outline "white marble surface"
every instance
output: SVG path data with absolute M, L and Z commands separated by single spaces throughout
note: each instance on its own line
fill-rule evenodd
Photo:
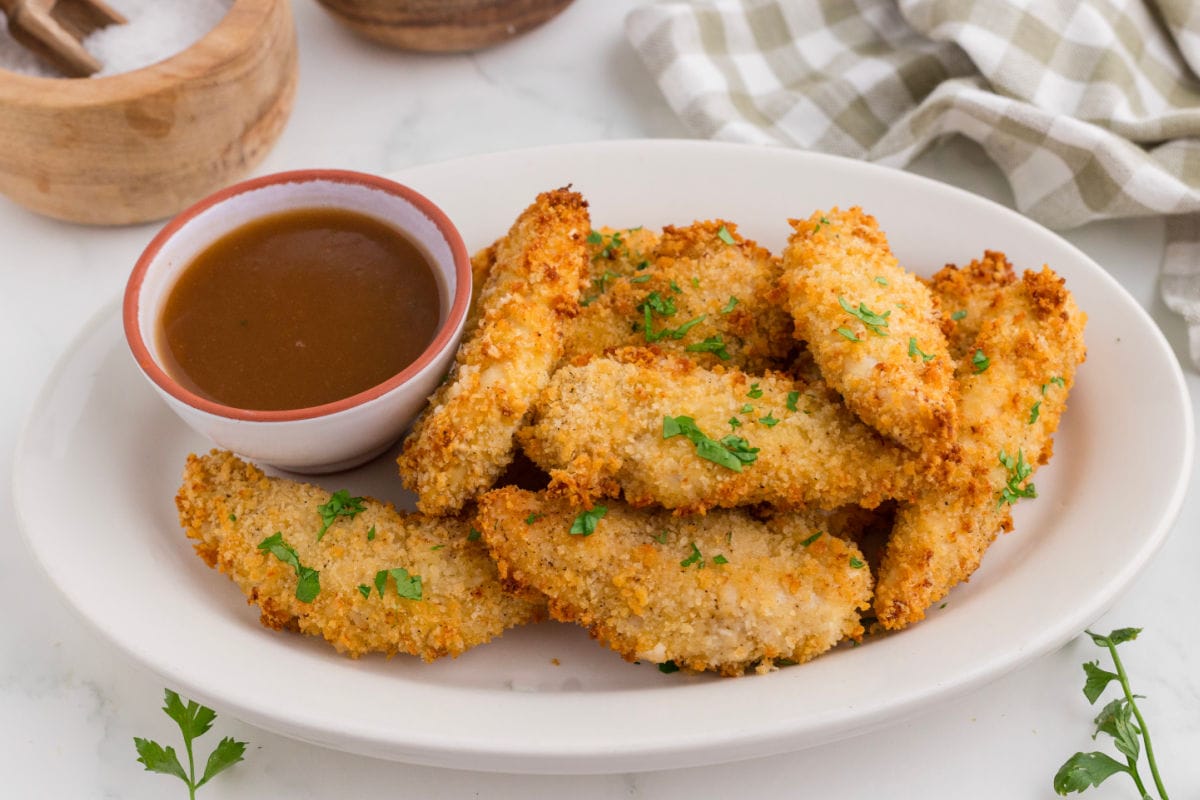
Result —
M 133 260 L 157 226 L 98 230 L 49 221 L 0 198 L 0 337 L 4 380 L 0 400 L 0 606 L 6 609 L 0 636 L 0 797 L 118 798 L 128 800 L 185 796 L 175 780 L 142 772 L 130 741 L 135 734 L 174 742 L 174 727 L 159 711 L 162 683 L 85 627 L 35 568 L 16 533 L 11 488 L 13 450 L 23 420 L 51 366 L 86 319 L 119 294 Z M 372 760 L 287 740 L 221 715 L 215 732 L 251 741 L 246 761 L 201 790 L 201 798 L 360 796 L 547 798 L 793 796 L 852 798 L 1051 797 L 1050 778 L 1068 754 L 1096 747 L 1089 737 L 1094 710 L 1082 699 L 1080 663 L 1103 655 L 1080 639 L 970 695 L 936 705 L 916 718 L 856 738 L 785 756 L 679 771 L 607 776 L 539 777 L 448 771 Z M 621 22 L 631 0 L 579 0 L 551 24 L 499 48 L 473 56 L 419 57 L 373 47 L 346 34 L 311 1 L 303 0 L 295 8 L 301 49 L 301 78 L 295 111 L 281 140 L 258 172 L 329 165 L 384 173 L 409 165 L 518 146 L 612 138 L 686 136 L 623 39 Z M 1200 648 L 1190 589 L 1200 557 L 1200 479 L 1193 477 L 1180 519 L 1161 553 L 1094 628 L 1144 626 L 1142 638 L 1122 650 L 1154 734 L 1167 787 L 1178 799 L 1200 793 L 1200 689 Z M 1186 351 L 1185 330 L 1157 298 L 1155 272 L 1162 246 L 1159 222 L 1096 224 L 1067 236 L 1107 268 L 1152 315 L 1181 359 Z M 1008 203 L 1008 190 L 978 150 L 950 142 L 923 157 L 915 170 Z M 1094 797 L 1134 797 L 1132 785 L 1117 776 Z M 1200 376 L 1186 375 L 1196 411 Z

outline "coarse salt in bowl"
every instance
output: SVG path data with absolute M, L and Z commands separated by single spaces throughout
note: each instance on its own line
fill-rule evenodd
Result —
M 402 185 L 373 175 L 339 170 L 302 170 L 264 176 L 223 189 L 179 214 L 158 233 L 139 258 L 129 278 L 124 296 L 123 319 L 127 341 L 139 367 L 168 406 L 188 425 L 218 445 L 255 461 L 294 472 L 317 473 L 348 469 L 379 455 L 397 440 L 450 369 L 462 333 L 471 294 L 471 269 L 466 247 L 451 220 L 427 198 Z M 286 211 L 327 207 L 359 213 L 391 226 L 425 252 L 439 290 L 439 323 L 433 340 L 413 363 L 379 385 L 340 400 L 307 408 L 263 411 L 235 408 L 203 397 L 184 386 L 167 371 L 157 332 L 164 305 L 181 273 L 211 244 L 254 220 Z

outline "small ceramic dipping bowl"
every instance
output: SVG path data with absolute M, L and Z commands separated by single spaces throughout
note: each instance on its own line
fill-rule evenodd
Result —
M 217 189 L 245 176 L 265 156 L 280 134 L 292 108 L 297 74 L 296 39 L 289 0 L 233 0 L 230 9 L 213 29 L 185 50 L 147 67 L 98 78 L 44 78 L 0 70 L 0 193 L 35 212 L 67 221 L 102 225 L 129 224 L 166 218 Z
M 124 295 L 123 320 L 126 337 L 137 364 L 160 395 L 182 420 L 218 445 L 255 461 L 302 473 L 332 472 L 353 467 L 378 455 L 398 439 L 445 376 L 453 361 L 469 305 L 472 285 L 469 258 L 461 236 L 447 216 L 427 198 L 400 184 L 373 175 L 337 170 L 305 170 L 265 176 L 231 186 L 190 207 L 169 222 L 149 244 L 132 270 Z M 179 276 L 204 250 L 227 234 L 261 218 L 294 210 L 329 208 L 359 213 L 396 229 L 423 252 L 431 267 L 440 298 L 439 321 L 433 340 L 412 364 L 382 383 L 352 396 L 322 405 L 288 410 L 246 410 L 223 405 L 189 390 L 167 371 L 159 330 L 164 306 Z

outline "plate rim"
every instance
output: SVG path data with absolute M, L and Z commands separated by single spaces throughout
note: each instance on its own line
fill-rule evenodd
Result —
M 335 735 L 317 721 L 291 718 L 287 722 L 265 717 L 261 710 L 237 703 L 231 713 L 253 724 L 289 736 L 340 749 L 416 763 L 472 769 L 567 774 L 589 772 L 635 771 L 713 762 L 712 754 L 717 748 L 731 751 L 716 760 L 733 760 L 771 754 L 829 742 L 894 723 L 932 703 L 966 693 L 1017 668 L 1069 641 L 1116 600 L 1164 543 L 1183 506 L 1194 462 L 1195 438 L 1191 404 L 1180 365 L 1163 334 L 1146 310 L 1107 271 L 1067 240 L 1050 231 L 1126 302 L 1161 350 L 1183 410 L 1184 444 L 1181 467 L 1169 500 L 1137 558 L 1125 563 L 1088 605 L 1073 607 L 1076 614 L 1045 628 L 1015 659 L 986 665 L 948 687 L 939 687 L 879 706 L 871 714 L 837 715 L 817 741 L 795 743 L 795 725 L 780 721 L 772 728 L 760 726 L 733 738 L 714 739 L 711 733 L 682 736 L 652 749 L 638 743 L 637 764 L 629 763 L 631 743 L 601 752 L 550 738 L 539 752 L 501 746 L 482 750 L 458 743 L 406 741 L 401 749 L 393 742 L 380 742 L 343 728 Z M 11 483 L 17 526 L 28 553 L 68 606 L 109 642 L 161 677 L 169 678 L 205 702 L 216 696 L 180 676 L 166 674 L 152 655 L 115 637 L 59 584 L 37 550 L 30 533 L 33 523 L 24 501 L 28 448 L 39 412 L 62 379 L 71 356 L 98 334 L 117 312 L 119 297 L 108 301 L 83 324 L 57 359 L 43 382 L 17 436 Z M 785 158 L 816 159 L 874 174 L 894 174 L 903 182 L 911 180 L 932 185 L 968 201 L 1036 225 L 1016 211 L 957 187 L 919 175 L 839 157 L 774 148 L 694 140 L 632 139 L 533 147 L 453 158 L 388 174 L 403 181 L 411 174 L 473 161 L 553 152 L 692 148 L 754 151 L 758 155 L 768 150 Z M 604 691 L 606 697 L 644 695 L 644 689 Z M 680 692 L 722 684 L 702 684 L 672 688 Z M 475 756 L 485 756 L 478 765 L 469 762 Z M 545 695 L 543 703 L 560 696 Z

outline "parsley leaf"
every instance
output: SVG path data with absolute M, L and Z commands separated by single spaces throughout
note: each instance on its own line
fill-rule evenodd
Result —
M 935 354 L 926 354 L 918 347 L 916 337 L 910 337 L 908 345 L 908 355 L 914 358 L 918 356 L 925 362 L 929 362 L 935 359 Z
M 951 315 L 951 319 L 955 321 L 959 321 L 963 319 L 967 316 L 967 310 L 958 310 Z
M 321 517 L 323 524 L 317 536 L 318 542 L 322 539 L 328 529 L 337 518 L 343 516 L 351 519 L 359 513 L 365 510 L 364 497 L 351 497 L 348 491 L 343 489 L 333 493 L 329 501 L 325 504 L 317 506 L 317 510 Z
M 1026 482 L 1032 473 L 1032 467 L 1024 460 L 1023 451 L 1019 449 L 1016 459 L 1007 454 L 1002 448 L 999 453 L 999 462 L 1008 472 L 1006 486 L 1001 490 L 998 505 L 1006 503 L 1011 505 L 1021 498 L 1037 498 L 1036 490 L 1032 482 Z
M 133 738 L 139 761 L 147 771 L 176 776 L 187 785 L 190 797 L 194 798 L 197 789 L 234 764 L 243 760 L 246 744 L 228 737 L 222 739 L 209 756 L 203 774 L 198 782 L 195 778 L 193 741 L 209 731 L 217 715 L 214 711 L 193 701 L 188 701 L 186 707 L 178 694 L 170 690 L 165 690 L 165 702 L 162 710 L 178 725 L 183 738 L 189 767 L 185 771 L 173 747 L 165 747 L 154 741 L 137 737 Z
M 525 518 L 525 525 L 531 525 L 544 515 L 532 513 Z
M 703 568 L 705 565 L 705 561 L 696 543 L 692 541 L 691 546 L 692 553 L 680 562 L 680 566 L 685 569 L 694 564 L 698 564 L 698 568 Z
M 361 595 L 365 598 L 369 598 L 371 590 L 370 587 L 364 584 L 359 584 L 357 588 Z
M 661 544 L 665 544 L 668 537 L 668 531 L 663 529 L 657 536 L 653 537 L 657 542 Z
M 1119 772 L 1129 772 L 1128 768 L 1106 754 L 1094 751 L 1089 753 L 1077 752 L 1060 768 L 1053 780 L 1053 787 L 1056 793 L 1064 796 L 1071 792 L 1082 792 L 1091 787 L 1097 787 L 1108 778 Z
M 398 596 L 404 599 L 422 601 L 423 592 L 421 575 L 410 575 L 405 568 L 398 567 L 377 571 L 374 582 L 381 598 L 384 592 L 387 577 L 391 576 L 395 584 Z
M 367 536 L 367 541 L 373 541 L 376 536 L 376 528 L 373 524 L 369 530 L 368 529 Z
M 849 560 L 849 566 L 854 569 L 860 569 L 864 567 L 866 563 L 854 556 L 851 556 Z
M 773 417 L 773 412 L 769 412 L 767 416 L 761 417 L 758 421 L 762 424 L 766 425 L 768 428 L 772 428 L 780 422 L 780 420 Z
M 673 660 L 668 660 L 657 665 L 659 671 L 665 674 L 677 673 L 680 669 Z
M 976 374 L 986 371 L 990 365 L 990 360 L 984 353 L 983 349 L 977 349 L 971 360 Z
M 852 342 L 861 342 L 862 340 L 852 331 L 848 328 L 843 326 L 836 329 L 837 334 L 838 333 Z
M 756 382 L 751 384 L 751 389 L 747 392 L 747 396 L 753 399 L 760 399 L 763 395 L 763 390 L 759 388 L 759 384 Z
M 290 566 L 295 570 L 298 580 L 295 597 L 302 602 L 311 603 L 320 592 L 319 571 L 302 565 L 295 550 L 283 540 L 282 533 L 278 531 L 271 536 L 266 538 L 256 546 L 258 550 L 269 553 Z
M 728 419 L 728 424 L 734 429 L 740 427 L 743 423 L 735 416 Z
M 797 411 L 797 403 L 800 396 L 800 391 L 789 391 L 787 395 L 785 404 L 787 409 L 794 412 Z
M 871 311 L 864 303 L 860 303 L 857 309 L 850 305 L 843 296 L 838 296 L 838 302 L 847 313 L 859 320 L 870 330 L 878 336 L 887 336 L 887 331 L 883 330 L 888 327 L 888 317 L 892 311 L 887 311 L 881 314 Z
M 731 295 L 727 302 L 720 310 L 720 314 L 727 314 L 731 313 L 740 301 L 737 297 Z
M 821 216 L 818 221 L 813 230 L 814 233 L 818 232 L 823 227 L 831 224 L 829 220 L 825 216 Z
M 889 286 L 889 282 L 882 276 L 875 276 L 873 280 L 878 284 L 885 287 Z
M 1037 401 L 1032 405 L 1028 422 L 1031 425 L 1035 423 L 1039 418 L 1041 401 Z
M 717 236 L 727 245 L 735 245 L 736 241 L 725 225 L 722 225 L 717 232 Z
M 757 458 L 758 448 L 751 448 L 746 438 L 728 435 L 718 442 L 705 435 L 696 425 L 693 418 L 685 416 L 672 417 L 664 416 L 663 429 L 663 440 L 682 435 L 694 444 L 698 456 L 737 472 L 741 472 L 743 463 L 753 463 Z
M 719 358 L 723 360 L 729 360 L 731 357 L 726 348 L 722 335 L 718 334 L 707 338 L 701 342 L 694 343 L 686 346 L 685 350 L 689 352 L 711 352 Z
M 723 565 L 728 563 L 728 559 L 722 554 L 717 554 L 719 555 L 714 556 L 712 560 L 714 564 Z
M 467 538 L 468 541 L 478 541 L 481 537 L 481 532 L 473 527 L 469 527 L 469 532 Z
M 590 536 L 595 530 L 600 519 L 604 517 L 608 510 L 606 506 L 598 505 L 589 510 L 586 510 L 580 513 L 574 520 L 569 531 L 570 535 Z
M 823 535 L 823 531 L 818 531 L 801 541 L 801 545 L 804 547 L 808 547 L 819 539 Z

